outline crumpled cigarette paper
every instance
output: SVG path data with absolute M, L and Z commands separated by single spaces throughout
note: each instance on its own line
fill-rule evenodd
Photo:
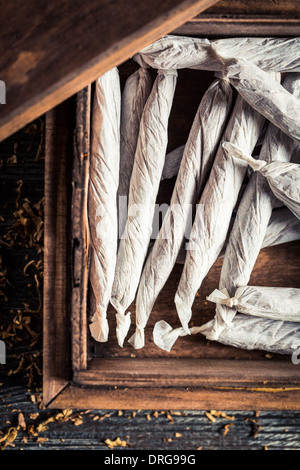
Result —
M 218 339 L 220 343 L 238 348 L 250 350 L 258 349 L 280 354 L 291 354 L 300 347 L 300 323 L 296 322 L 276 320 L 256 317 L 244 314 L 237 314 L 234 318 L 231 325 L 223 329 Z M 173 329 L 165 320 L 160 320 L 154 325 L 153 334 L 154 343 L 162 349 L 169 352 L 179 337 L 187 336 L 189 334 L 202 334 L 206 336 L 206 331 L 211 332 L 212 325 L 209 322 L 200 327 L 191 327 L 188 333 L 183 327 Z
M 254 171 L 258 171 L 266 178 L 273 193 L 279 199 L 294 213 L 296 217 L 300 218 L 300 193 L 299 189 L 300 177 L 300 165 L 297 163 L 274 161 L 269 162 L 261 160 L 256 160 L 250 155 L 248 155 L 239 150 L 236 146 L 228 142 L 223 145 L 232 155 L 245 161 L 252 167 Z
M 119 246 L 114 281 L 112 290 L 111 303 L 117 311 L 116 318 L 117 322 L 116 331 L 118 344 L 122 347 L 131 323 L 130 312 L 125 312 L 134 299 L 151 237 L 153 219 L 155 207 L 155 202 L 160 183 L 165 159 L 168 137 L 168 122 L 177 81 L 177 71 L 159 71 L 144 109 L 141 120 L 139 133 L 130 183 L 128 206 L 128 215 L 123 237 L 120 241 Z
M 129 341 L 136 349 L 142 348 L 144 344 L 144 330 L 153 307 L 159 293 L 166 282 L 176 262 L 177 257 L 185 238 L 189 219 L 192 214 L 191 210 L 197 201 L 204 187 L 212 165 L 219 142 L 226 124 L 231 105 L 232 91 L 230 85 L 219 79 L 213 82 L 204 95 L 199 106 L 185 147 L 183 156 L 168 210 L 164 218 L 162 226 L 144 266 L 139 285 L 136 302 L 136 331 Z
M 227 155 L 221 144 L 225 141 L 231 141 L 252 152 L 262 130 L 264 118 L 239 96 L 238 96 L 233 110 L 219 146 L 209 177 L 200 199 L 190 235 L 183 269 L 175 297 L 176 308 L 183 328 L 188 331 L 188 324 L 192 315 L 192 307 L 197 292 L 205 276 L 218 257 L 225 243 L 232 215 L 247 169 L 247 165 L 237 165 L 237 160 Z
M 125 228 L 127 217 L 127 207 L 129 191 L 130 181 L 138 138 L 140 122 L 145 104 L 151 92 L 152 82 L 150 71 L 141 63 L 140 68 L 128 77 L 125 84 L 121 99 L 120 145 L 120 172 L 118 194 L 119 220 L 119 236 L 121 237 Z
M 193 68 L 202 70 L 217 71 L 222 71 L 222 61 L 219 59 L 228 59 L 233 58 L 240 59 L 244 59 L 255 64 L 260 68 L 266 71 L 291 72 L 300 72 L 300 38 L 257 38 L 253 37 L 249 38 L 231 38 L 212 40 L 201 38 L 167 35 L 141 50 L 139 54 L 147 64 L 154 68 L 160 69 L 185 68 Z
M 118 238 L 117 193 L 119 182 L 120 140 L 120 111 L 121 95 L 118 68 L 113 68 L 100 77 L 96 82 L 95 94 L 93 107 L 92 134 L 88 200 L 88 217 L 90 233 L 91 247 L 90 256 L 91 256 L 89 276 L 92 288 L 96 310 L 93 314 L 89 328 L 94 339 L 101 342 L 107 342 L 109 329 L 106 314 L 110 299 L 115 270 Z
M 236 289 L 232 298 L 225 288 L 221 290 L 215 289 L 206 299 L 217 304 L 225 305 L 229 308 L 234 307 L 238 312 L 260 317 L 273 319 L 300 322 L 300 289 L 295 288 L 256 286 L 243 286 Z M 227 326 L 230 326 L 231 320 Z
M 219 290 L 226 288 L 232 295 L 237 287 L 248 284 L 254 266 L 262 245 L 273 209 L 276 205 L 277 199 L 273 194 L 266 179 L 259 173 L 254 172 L 251 176 L 238 207 L 234 223 L 227 244 L 219 282 Z M 265 160 L 269 161 L 276 160 L 287 163 L 293 156 L 300 159 L 299 144 L 284 133 L 277 127 L 269 123 L 261 149 L 258 161 Z M 217 305 L 214 327 L 209 338 L 216 340 L 222 328 L 231 321 L 236 312 L 234 308 L 228 309 L 227 305 Z M 289 74 L 283 84 L 296 98 L 300 98 L 300 74 Z M 224 142 L 223 147 L 226 149 L 231 146 Z
M 254 64 L 243 59 L 223 59 L 224 65 L 221 76 L 228 79 L 242 97 L 255 109 L 262 114 L 271 122 L 285 133 L 300 143 L 300 123 L 299 119 L 300 113 L 300 100 L 295 97 L 278 82 L 270 76 L 270 74 L 262 70 Z

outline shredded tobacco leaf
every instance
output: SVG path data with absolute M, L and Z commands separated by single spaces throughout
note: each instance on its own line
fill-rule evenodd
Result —
M 16 438 L 18 434 L 18 428 L 14 427 L 10 427 L 8 431 L 4 436 L 0 438 L 0 443 L 2 443 L 0 449 L 3 450 L 9 445 L 13 444 L 12 443 Z
M 207 412 L 205 414 L 210 421 L 214 423 L 217 421 L 216 419 L 211 413 Z
M 24 416 L 22 412 L 21 411 L 18 415 L 18 426 L 19 426 L 24 430 L 26 430 L 26 424 Z
M 229 424 L 225 424 L 224 428 L 223 435 L 226 435 L 229 431 L 230 426 L 233 426 L 233 423 L 227 423 Z
M 43 444 L 44 443 L 48 441 L 50 439 L 46 437 L 38 437 L 36 440 L 36 442 Z
M 167 419 L 171 422 L 169 423 L 174 423 L 174 420 L 170 413 L 171 412 L 166 412 L 166 415 Z
M 117 437 L 113 442 L 111 439 L 107 439 L 104 441 L 106 445 L 107 445 L 109 449 L 112 449 L 116 447 L 125 447 L 127 446 L 127 442 L 125 440 L 121 440 L 120 437 Z
M 0 339 L 4 341 L 6 346 L 6 365 L 0 365 L 1 370 L 7 370 L 7 375 L 27 382 L 28 387 L 41 385 L 42 369 L 42 311 L 44 220 L 44 187 L 43 176 L 44 142 L 44 119 L 42 118 L 29 125 L 6 141 L 0 144 L 1 162 L 0 191 L 1 195 L 0 212 L 0 306 L 2 319 L 0 327 Z M 19 168 L 26 169 L 21 178 Z

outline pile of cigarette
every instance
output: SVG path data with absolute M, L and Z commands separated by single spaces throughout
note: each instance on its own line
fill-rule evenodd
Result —
M 139 68 L 129 77 L 121 94 L 119 72 L 116 66 L 96 80 L 92 119 L 92 133 L 88 204 L 88 222 L 91 242 L 90 261 L 91 304 L 93 313 L 90 325 L 91 336 L 97 341 L 106 342 L 109 334 L 107 311 L 110 302 L 116 311 L 116 334 L 119 347 L 123 346 L 131 324 L 130 305 L 136 301 L 136 330 L 128 342 L 137 350 L 145 345 L 144 331 L 155 302 L 169 277 L 180 254 L 184 251 L 184 264 L 174 300 L 181 327 L 174 329 L 162 319 L 156 323 L 153 332 L 154 343 L 168 352 L 179 337 L 199 333 L 211 340 L 245 349 L 257 349 L 283 354 L 290 354 L 300 347 L 300 289 L 292 288 L 247 285 L 261 248 L 300 239 L 300 38 L 240 38 L 213 40 L 168 35 L 133 56 Z M 214 71 L 214 80 L 202 97 L 185 145 L 166 155 L 168 140 L 168 123 L 176 86 L 178 71 L 184 68 Z M 204 325 L 191 327 L 192 307 L 197 293 L 206 275 L 217 259 L 222 256 L 223 260 L 219 284 L 207 299 L 216 304 L 215 317 Z M 176 175 L 176 180 L 169 206 L 154 244 L 150 246 L 155 204 L 161 180 Z M 196 205 L 197 209 L 190 225 L 191 209 Z M 152 82 L 153 68 L 158 72 Z M 259 155 L 253 154 L 258 147 Z

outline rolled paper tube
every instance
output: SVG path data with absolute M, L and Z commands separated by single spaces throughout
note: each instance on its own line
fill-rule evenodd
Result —
M 277 127 L 290 137 L 300 143 L 300 124 L 299 120 L 300 110 L 300 100 L 291 93 L 276 80 L 271 77 L 269 73 L 265 72 L 254 64 L 242 59 L 224 59 L 224 67 L 222 77 L 226 77 L 239 93 L 250 105 L 264 116 Z
M 248 350 L 264 350 L 272 353 L 285 354 L 291 354 L 299 348 L 300 344 L 300 324 L 295 322 L 275 320 L 264 318 L 259 318 L 248 315 L 239 314 L 234 317 L 232 324 L 227 326 L 221 333 L 218 338 L 218 342 L 226 345 Z M 179 338 L 189 335 L 182 327 L 174 329 L 165 321 L 161 320 L 156 323 L 153 330 L 153 335 L 154 343 L 160 348 L 169 352 Z M 199 327 L 194 327 L 190 328 L 190 335 L 201 334 L 207 337 L 207 332 L 211 333 L 213 320 Z
M 151 236 L 155 204 L 163 169 L 168 139 L 168 122 L 177 81 L 177 73 L 174 69 L 166 71 L 159 71 L 144 109 L 141 120 L 138 139 L 130 182 L 128 206 L 128 214 L 123 238 L 120 240 L 117 259 L 114 282 L 110 302 L 118 312 L 117 321 L 117 332 L 118 343 L 122 348 L 127 332 L 119 323 L 118 319 L 125 315 L 129 315 L 126 311 L 134 299 L 143 266 L 147 253 Z
M 127 206 L 130 182 L 138 138 L 141 117 L 152 86 L 152 80 L 150 72 L 147 67 L 142 66 L 127 78 L 121 98 L 120 146 L 120 172 L 118 192 L 119 220 L 119 237 L 121 237 L 124 231 L 127 218 Z
M 300 219 L 300 193 L 299 189 L 300 175 L 300 165 L 297 163 L 274 161 L 269 162 L 263 161 L 258 161 L 254 159 L 249 155 L 244 154 L 241 150 L 234 145 L 228 142 L 224 146 L 224 147 L 228 153 L 236 158 L 246 161 L 255 171 L 259 171 L 267 180 L 271 189 L 275 196 L 279 199 Z
M 188 68 L 213 71 L 221 71 L 223 66 L 222 59 L 236 58 L 245 59 L 255 64 L 260 68 L 266 71 L 291 72 L 300 72 L 300 38 L 261 38 L 255 37 L 245 38 L 241 37 L 237 38 L 227 38 L 214 40 L 210 40 L 206 38 L 197 38 L 171 35 L 167 35 L 142 49 L 137 55 L 150 66 L 157 69 L 168 69 L 173 68 L 177 69 Z
M 261 133 L 264 122 L 264 118 L 239 96 L 238 96 L 233 110 L 224 132 L 207 182 L 200 198 L 189 239 L 186 252 L 185 262 L 175 296 L 175 303 L 178 315 L 183 327 L 188 331 L 188 324 L 192 315 L 192 307 L 196 294 L 208 272 L 219 256 L 225 244 L 228 231 L 247 169 L 247 164 L 239 164 L 238 160 L 229 157 L 222 146 L 223 142 L 228 141 L 235 142 L 237 146 L 241 146 L 245 153 L 251 153 L 254 148 Z
M 121 99 L 119 73 L 117 68 L 113 68 L 100 77 L 96 82 L 92 119 L 92 132 L 90 170 L 88 185 L 88 219 L 91 245 L 90 250 L 90 262 L 89 277 L 94 297 L 94 305 L 95 309 L 91 318 L 90 331 L 95 340 L 103 342 L 107 341 L 109 330 L 106 315 L 111 293 L 115 269 L 118 238 L 117 205 L 117 192 L 119 181 L 120 139 L 119 135 L 120 123 L 120 107 Z
M 228 154 L 235 157 L 236 158 L 242 159 L 244 161 L 249 164 L 254 171 L 260 171 L 267 163 L 266 161 L 258 160 L 254 159 L 252 156 L 242 152 L 237 146 L 229 142 L 223 142 L 222 146 Z
M 167 154 L 166 157 L 163 169 L 162 176 L 162 180 L 167 179 L 169 179 L 177 175 L 179 170 L 182 159 L 184 152 L 185 145 L 181 145 L 183 146 L 178 147 L 172 151 Z
M 206 182 L 224 129 L 226 125 L 231 106 L 232 91 L 230 85 L 219 79 L 214 81 L 205 93 L 198 107 L 184 151 L 179 171 L 172 194 L 171 201 L 160 230 L 145 264 L 141 277 L 137 294 L 136 307 L 136 324 L 138 331 L 128 340 L 136 349 L 144 346 L 144 335 L 140 333 L 146 325 L 154 304 L 160 292 L 167 280 L 175 264 L 179 252 L 192 223 L 192 209 L 197 202 Z
M 232 298 L 225 288 L 221 290 L 215 289 L 206 299 L 219 305 L 225 305 L 229 308 L 235 307 L 238 312 L 261 317 L 287 321 L 300 322 L 300 289 L 296 288 L 284 287 L 249 286 L 239 286 L 236 290 Z M 223 319 L 224 324 L 232 324 L 233 316 L 225 317 Z

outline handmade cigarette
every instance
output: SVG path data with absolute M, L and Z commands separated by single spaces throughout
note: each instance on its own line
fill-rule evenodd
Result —
M 118 235 L 117 208 L 117 193 L 119 181 L 120 141 L 120 107 L 121 97 L 120 90 L 119 73 L 117 68 L 113 68 L 100 77 L 96 82 L 92 121 L 92 134 L 90 168 L 88 191 L 88 214 L 91 248 L 91 258 L 89 275 L 96 309 L 91 317 L 90 332 L 94 339 L 101 342 L 107 341 L 109 328 L 106 315 L 111 293 L 115 270 Z
M 246 38 L 230 38 L 214 40 L 209 39 L 167 35 L 141 50 L 138 55 L 150 66 L 157 69 L 182 68 L 190 68 L 213 71 L 222 71 L 222 63 L 221 59 L 240 58 L 252 62 L 265 71 L 292 72 L 300 72 L 300 38 L 260 38 L 256 37 Z
M 232 324 L 221 332 L 218 342 L 227 345 L 248 350 L 262 350 L 280 354 L 292 354 L 300 347 L 300 324 L 297 322 L 276 320 L 251 316 L 243 314 L 237 314 L 234 318 Z M 206 337 L 206 331 L 211 332 L 211 326 L 210 322 L 200 327 L 191 327 L 189 333 L 182 327 L 174 329 L 164 320 L 161 320 L 154 325 L 153 335 L 154 343 L 163 350 L 170 351 L 178 338 L 192 334 L 202 334 Z
M 168 121 L 176 85 L 177 71 L 171 70 L 166 72 L 159 71 L 144 109 L 140 124 L 140 128 L 130 183 L 128 209 L 128 215 L 124 232 L 124 237 L 120 240 L 114 281 L 112 291 L 111 302 L 117 311 L 117 325 L 116 332 L 119 345 L 122 346 L 130 325 L 130 312 L 125 312 L 134 299 L 148 248 L 152 230 L 152 224 L 155 207 L 155 203 L 164 164 L 168 139 Z
M 300 320 L 300 289 L 296 288 L 279 287 L 251 286 L 241 286 L 237 288 L 232 297 L 225 288 L 221 290 L 215 289 L 206 299 L 219 305 L 225 305 L 229 308 L 234 307 L 238 312 L 260 317 L 272 319 L 299 322 Z
M 135 153 L 137 144 L 140 122 L 143 110 L 150 93 L 152 85 L 152 80 L 150 72 L 147 67 L 141 66 L 139 69 L 129 76 L 125 83 L 124 89 L 122 94 L 121 103 L 120 143 L 120 173 L 118 193 L 119 221 L 119 236 L 122 237 L 127 219 L 128 202 L 129 188 Z
M 197 292 L 205 276 L 218 257 L 225 242 L 233 211 L 247 170 L 246 165 L 238 164 L 238 160 L 228 155 L 223 148 L 222 143 L 228 140 L 237 143 L 249 152 L 253 151 L 262 129 L 264 118 L 238 95 L 233 111 L 218 149 L 210 175 L 199 202 L 188 244 L 184 266 L 175 297 L 175 303 L 182 326 L 188 331 L 188 324 L 192 314 L 192 306 Z
M 244 160 L 252 167 L 254 171 L 259 171 L 266 179 L 274 195 L 279 199 L 294 213 L 296 217 L 300 218 L 300 193 L 299 189 L 300 175 L 300 165 L 297 163 L 274 161 L 269 162 L 262 160 L 255 160 L 249 155 L 243 153 L 236 147 L 229 143 L 225 143 L 226 144 L 225 148 L 233 155 Z
M 178 254 L 186 236 L 189 222 L 191 222 L 192 211 L 205 185 L 231 108 L 232 92 L 230 85 L 221 80 L 215 80 L 203 96 L 199 106 L 185 147 L 183 156 L 168 210 L 165 216 L 160 230 L 145 264 L 141 277 L 138 290 L 136 304 L 136 331 L 129 341 L 136 349 L 144 346 L 144 329 L 146 325 L 154 304 L 162 288 L 166 282 L 176 262 Z
M 226 77 L 239 93 L 247 102 L 276 126 L 280 128 L 286 134 L 300 143 L 300 123 L 299 119 L 300 113 L 300 100 L 291 93 L 276 80 L 271 77 L 268 73 L 262 70 L 254 64 L 243 59 L 222 59 L 224 63 L 224 67 L 222 73 L 222 77 Z

